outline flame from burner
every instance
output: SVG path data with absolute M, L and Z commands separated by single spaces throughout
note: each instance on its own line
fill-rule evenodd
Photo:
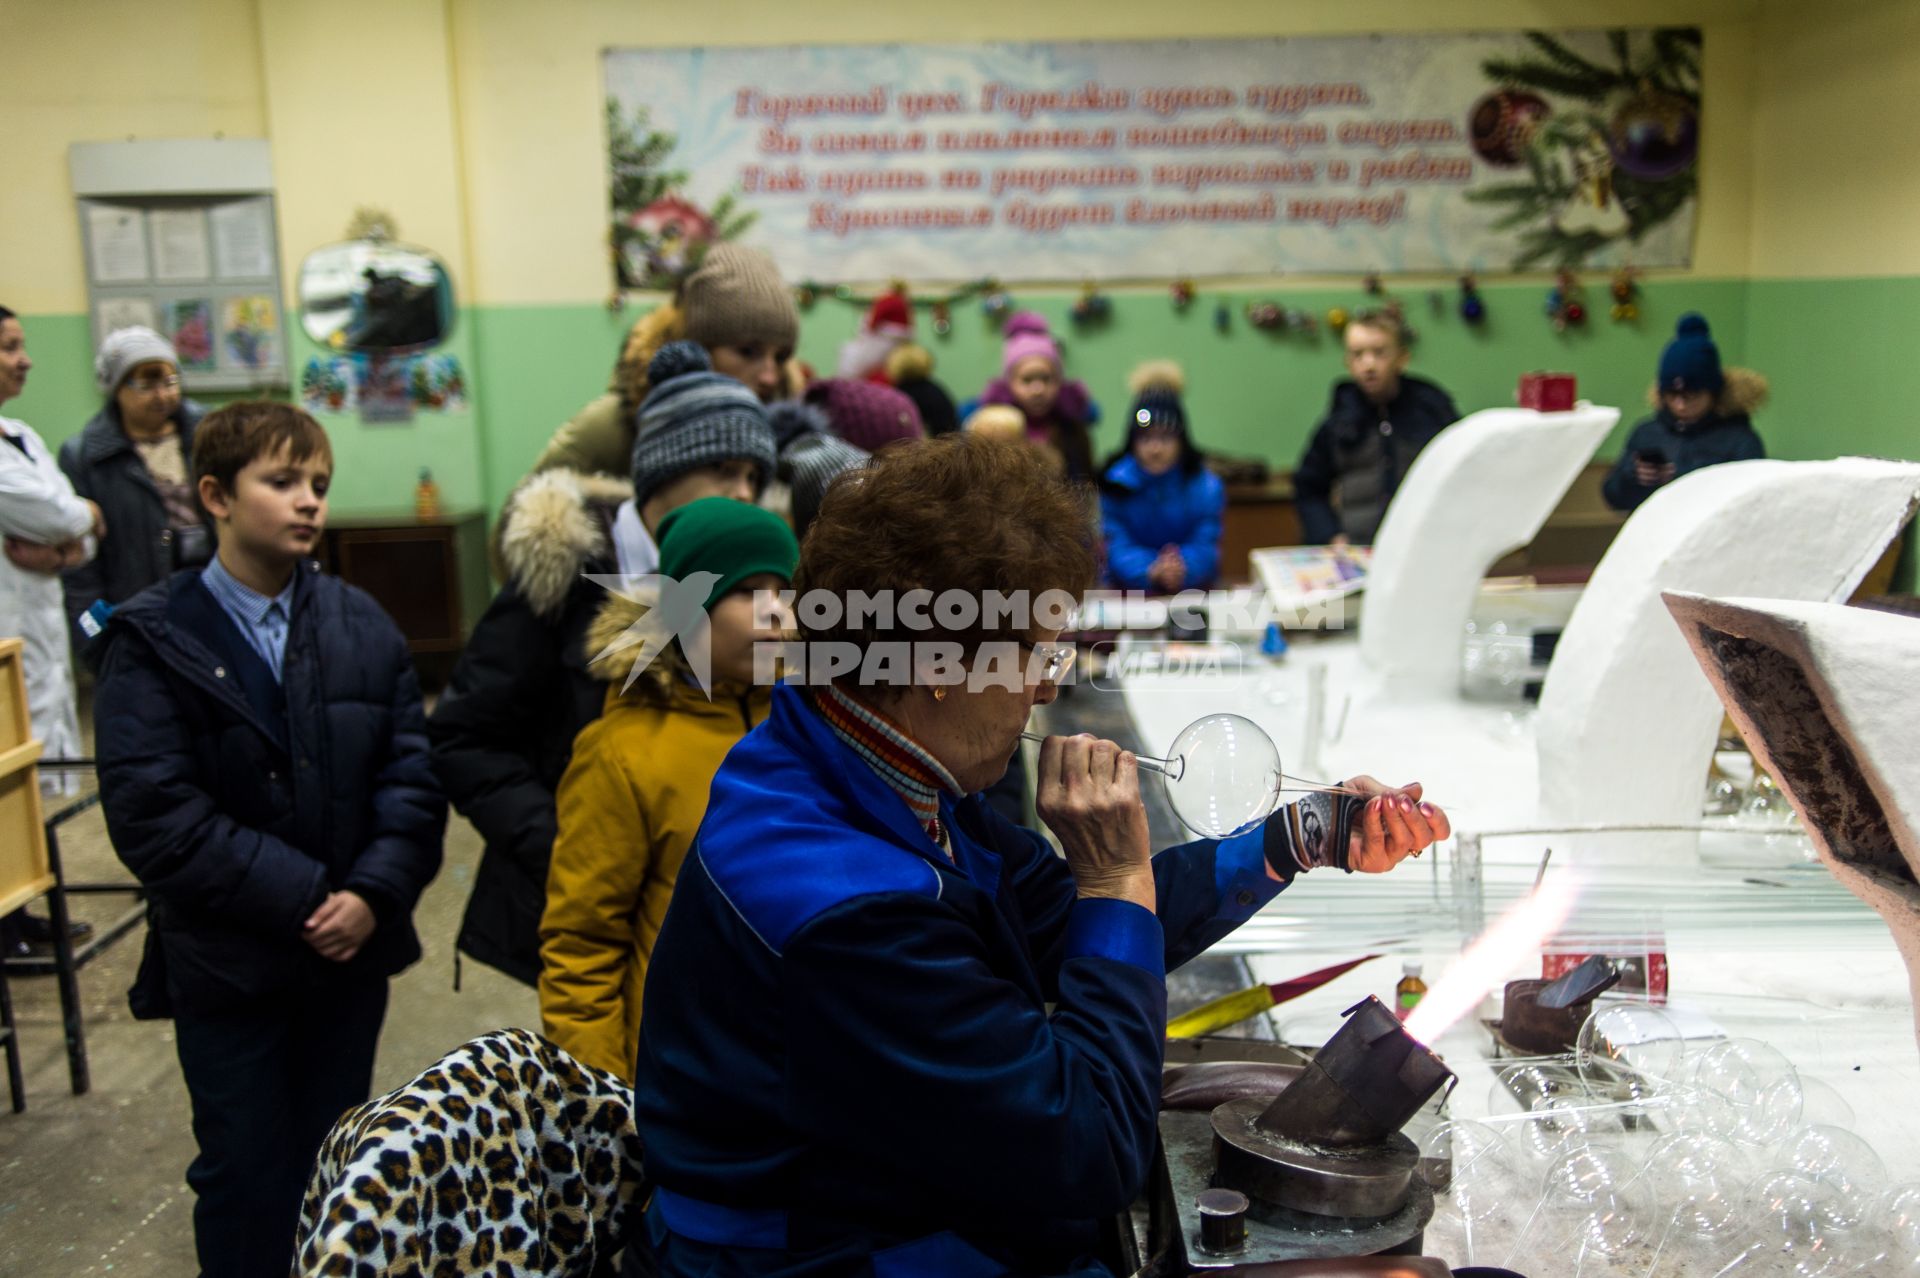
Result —
M 1461 957 L 1421 1000 L 1405 1022 L 1406 1032 L 1421 1043 L 1431 1044 L 1456 1022 L 1470 1013 L 1490 991 L 1499 986 L 1522 958 L 1538 949 L 1570 915 L 1581 888 L 1576 876 L 1563 873 L 1542 884 L 1515 905 L 1469 945 Z

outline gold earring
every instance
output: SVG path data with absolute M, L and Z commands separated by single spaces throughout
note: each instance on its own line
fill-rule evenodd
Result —
M 944 686 L 938 686 L 932 691 L 936 701 L 944 701 L 947 695 L 947 688 Z

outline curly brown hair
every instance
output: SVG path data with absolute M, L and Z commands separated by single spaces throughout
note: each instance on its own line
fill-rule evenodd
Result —
M 957 434 L 896 445 L 834 480 L 806 534 L 793 586 L 803 604 L 810 591 L 829 592 L 845 603 L 857 593 L 890 592 L 897 602 L 911 591 L 962 592 L 977 601 L 1061 591 L 1077 598 L 1094 582 L 1095 562 L 1089 489 L 1063 481 L 1038 450 L 1026 444 Z M 803 639 L 813 642 L 953 641 L 970 650 L 986 641 L 1023 639 L 1037 627 L 1032 617 L 997 615 L 983 606 L 974 624 L 958 629 L 935 620 L 937 609 L 927 609 L 930 628 L 916 628 L 844 607 L 835 625 L 810 625 L 803 605 L 798 628 Z

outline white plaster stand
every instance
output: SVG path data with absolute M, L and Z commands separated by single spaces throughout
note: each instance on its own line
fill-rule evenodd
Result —
M 1442 431 L 1416 458 L 1393 497 L 1375 541 L 1360 624 L 1360 655 L 1381 693 L 1457 697 L 1465 626 L 1483 578 L 1496 559 L 1530 542 L 1619 417 L 1619 410 L 1582 403 L 1570 412 L 1545 413 L 1519 408 L 1488 409 L 1472 414 Z
M 1664 599 L 1710 682 L 1761 764 L 1772 775 L 1798 812 L 1822 861 L 1843 884 L 1885 920 L 1905 961 L 1917 1005 L 1920 1000 L 1920 873 L 1920 712 L 1920 619 L 1842 606 L 1759 599 L 1716 599 L 1670 591 Z
M 1661 590 L 1825 602 L 1846 599 L 1910 517 L 1920 496 L 1920 465 L 1856 458 L 1820 462 L 1747 461 L 1718 465 L 1686 475 L 1657 491 L 1633 514 L 1600 563 L 1571 618 L 1547 675 L 1536 723 L 1540 818 L 1549 825 L 1694 823 L 1700 819 L 1701 796 L 1722 709 L 1681 636 L 1668 621 Z

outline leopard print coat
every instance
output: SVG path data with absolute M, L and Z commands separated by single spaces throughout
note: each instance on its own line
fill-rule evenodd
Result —
M 321 1150 L 303 1204 L 292 1278 L 450 1278 L 477 1275 L 577 1278 L 610 1270 L 643 1185 L 630 1086 L 608 1073 L 579 1064 L 544 1038 L 524 1029 L 505 1029 L 482 1036 L 449 1054 L 410 1082 L 343 1115 Z

